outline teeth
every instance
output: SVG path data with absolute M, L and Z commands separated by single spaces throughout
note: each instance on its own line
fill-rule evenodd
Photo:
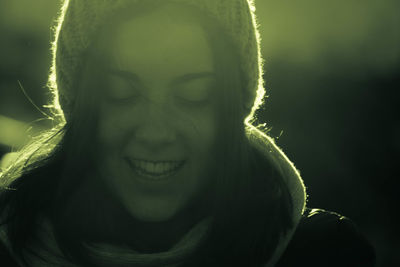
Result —
M 185 162 L 181 161 L 164 161 L 156 162 L 140 160 L 130 160 L 130 162 L 135 171 L 139 174 L 150 178 L 159 178 L 166 177 L 172 174 L 178 170 L 183 164 Z
M 135 167 L 143 170 L 144 171 L 157 174 L 171 171 L 177 168 L 180 164 L 179 162 L 152 162 L 135 160 L 133 162 Z

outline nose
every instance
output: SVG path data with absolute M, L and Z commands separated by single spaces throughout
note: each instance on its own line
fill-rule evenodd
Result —
M 173 115 L 164 106 L 159 103 L 148 103 L 147 107 L 143 112 L 140 125 L 136 129 L 135 137 L 137 142 L 141 144 L 145 148 L 151 150 L 157 150 L 162 148 L 169 144 L 173 143 L 176 139 L 176 134 L 173 128 L 172 123 L 174 119 Z

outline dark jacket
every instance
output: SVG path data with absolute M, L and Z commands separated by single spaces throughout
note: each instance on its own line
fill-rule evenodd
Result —
M 284 253 L 275 267 L 306 266 L 319 266 L 328 267 L 332 266 L 351 267 L 370 267 L 375 266 L 375 252 L 373 247 L 352 221 L 348 218 L 336 213 L 319 209 L 306 209 L 292 239 Z

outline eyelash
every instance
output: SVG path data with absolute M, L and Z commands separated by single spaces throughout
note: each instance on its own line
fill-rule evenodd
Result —
M 186 99 L 182 97 L 176 96 L 175 98 L 181 106 L 183 106 L 186 108 L 200 108 L 205 107 L 210 104 L 210 100 L 211 99 L 207 98 L 203 100 L 195 101 Z
M 199 100 L 193 100 L 186 98 L 183 96 L 179 96 L 179 94 L 175 94 L 174 98 L 176 99 L 179 104 L 185 107 L 190 108 L 196 108 L 203 107 L 209 104 L 212 97 L 212 96 L 209 95 L 203 99 Z M 109 103 L 116 105 L 132 104 L 138 101 L 141 95 L 137 92 L 133 92 L 133 95 L 129 95 L 129 93 L 127 97 L 121 97 L 115 96 L 111 93 L 108 94 L 107 99 Z M 121 86 L 131 87 L 129 89 L 125 88 L 121 89 L 124 90 L 124 89 L 128 90 L 133 89 L 131 90 L 137 91 L 137 90 L 136 86 L 131 83 L 132 82 L 126 80 L 121 77 L 114 77 L 114 79 L 119 79 L 116 81 L 124 83 Z M 113 86 L 112 79 L 110 83 L 109 81 L 109 86 Z
M 125 80 L 121 80 L 118 82 L 123 82 L 123 85 L 118 85 L 120 86 L 129 87 L 129 89 L 125 88 L 122 90 L 132 90 L 132 94 L 128 94 L 128 96 L 126 97 L 122 97 L 116 96 L 108 90 L 107 99 L 110 102 L 116 104 L 132 103 L 133 100 L 137 100 L 140 95 L 137 91 L 137 88 L 129 82 Z M 112 87 L 113 85 L 112 81 L 110 81 L 109 83 L 108 81 L 108 86 Z M 120 79 L 122 78 L 117 78 Z

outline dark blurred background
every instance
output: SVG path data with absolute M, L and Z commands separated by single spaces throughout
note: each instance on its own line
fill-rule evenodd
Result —
M 400 137 L 400 124 L 397 107 L 399 99 L 400 48 L 399 20 L 400 2 L 396 0 L 340 0 L 334 1 L 312 0 L 295 1 L 257 0 L 260 28 L 263 40 L 263 53 L 266 60 L 266 85 L 269 97 L 265 109 L 259 112 L 260 120 L 273 127 L 271 133 L 283 149 L 300 170 L 308 188 L 310 207 L 333 210 L 353 219 L 376 248 L 379 266 L 399 266 L 399 232 L 396 219 L 399 210 L 397 206 L 398 176 L 396 167 L 399 163 Z M 47 124 L 42 122 L 31 123 L 44 117 L 30 102 L 21 89 L 20 83 L 34 103 L 40 107 L 46 104 L 48 97 L 46 82 L 50 60 L 51 27 L 60 6 L 59 0 L 0 0 L 0 157 L 23 144 L 30 135 Z

